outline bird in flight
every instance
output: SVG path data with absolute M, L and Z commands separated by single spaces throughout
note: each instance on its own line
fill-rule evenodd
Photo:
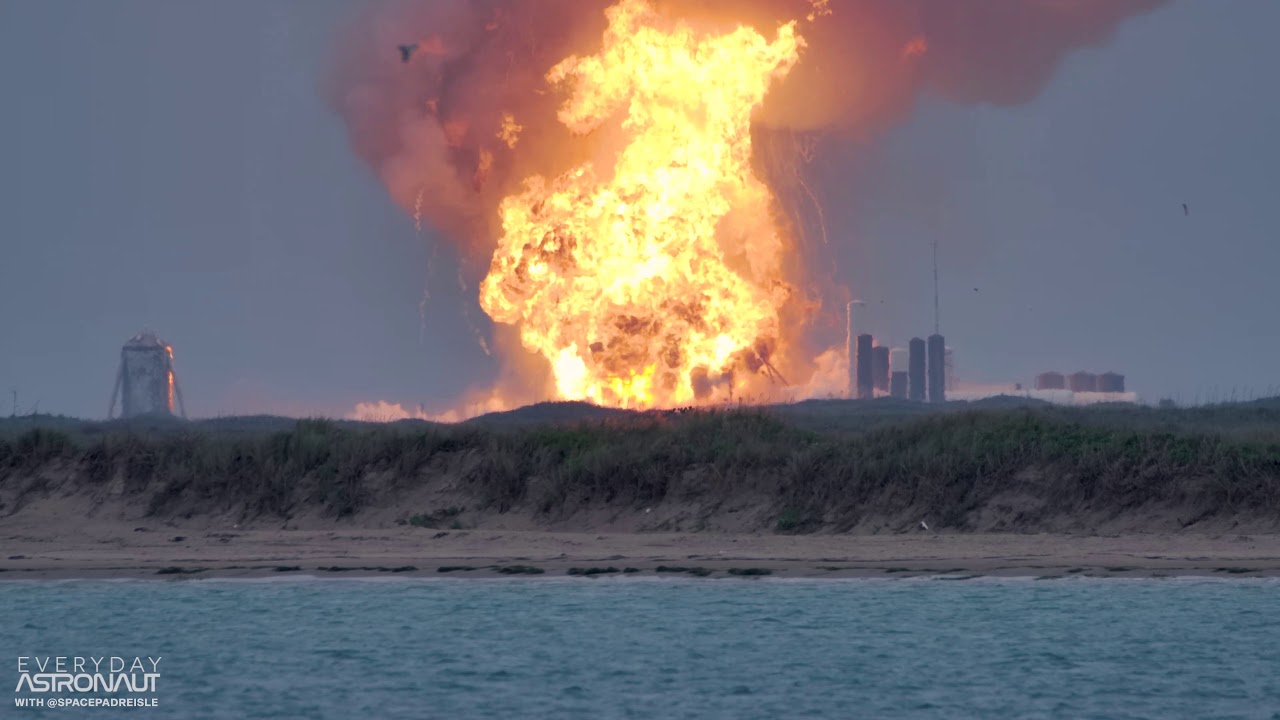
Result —
M 1187 203 L 1182 203 L 1182 208 L 1184 211 L 1184 216 L 1190 215 L 1189 214 L 1189 209 Z
M 401 54 L 402 62 L 408 63 L 419 46 L 416 42 L 412 44 L 404 45 L 399 45 L 398 48 Z

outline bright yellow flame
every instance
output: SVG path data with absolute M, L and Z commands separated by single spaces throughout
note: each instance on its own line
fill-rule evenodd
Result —
M 722 34 L 707 34 L 661 16 L 644 0 L 623 0 L 606 11 L 608 23 L 601 52 L 589 57 L 570 56 L 548 71 L 547 81 L 571 90 L 557 117 L 574 133 L 618 133 L 622 144 L 611 169 L 587 162 L 553 179 L 529 177 L 522 192 L 505 198 L 500 207 L 503 233 L 480 291 L 481 306 L 496 322 L 518 324 L 523 345 L 551 362 L 559 397 L 626 407 L 669 406 L 713 399 L 712 387 L 735 389 L 767 364 L 770 348 L 781 340 L 777 309 L 788 297 L 780 266 L 785 242 L 773 227 L 770 191 L 751 171 L 750 120 L 773 80 L 786 76 L 804 44 L 791 22 L 780 27 L 772 43 L 747 26 Z
M 506 144 L 509 149 L 513 149 L 516 147 L 520 134 L 523 130 L 523 126 L 516 122 L 514 116 L 510 113 L 504 113 L 497 136 L 501 140 Z

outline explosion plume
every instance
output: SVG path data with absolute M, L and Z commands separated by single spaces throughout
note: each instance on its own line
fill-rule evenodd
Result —
M 1164 0 L 821 0 L 471 0 L 426 1 L 374 7 L 347 29 L 333 77 L 331 100 L 346 122 L 356 151 L 372 166 L 399 205 L 424 217 L 461 250 L 460 285 L 477 288 L 481 306 L 495 322 L 513 326 L 518 343 L 499 342 L 506 358 L 535 358 L 534 366 L 512 374 L 529 394 L 631 407 L 711 402 L 745 395 L 785 397 L 799 386 L 813 392 L 824 376 L 838 377 L 815 321 L 847 300 L 839 287 L 816 279 L 823 254 L 813 249 L 833 237 L 822 218 L 823 192 L 806 176 L 806 163 L 826 142 L 864 142 L 909 112 L 919 94 L 932 91 L 957 102 L 1021 103 L 1033 97 L 1052 75 L 1059 59 L 1074 48 L 1104 43 L 1119 21 L 1158 6 Z M 412 38 L 434 39 L 407 64 L 393 50 Z M 489 391 L 486 405 L 501 404 L 501 392 Z

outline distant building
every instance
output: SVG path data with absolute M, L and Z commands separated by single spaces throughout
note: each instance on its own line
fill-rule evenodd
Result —
M 1062 390 L 1066 389 L 1066 378 L 1062 373 L 1050 371 L 1042 373 L 1036 376 L 1035 385 L 1035 390 Z

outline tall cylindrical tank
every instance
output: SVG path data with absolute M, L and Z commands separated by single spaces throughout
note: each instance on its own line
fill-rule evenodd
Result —
M 945 402 L 945 382 L 946 378 L 945 361 L 945 338 L 939 334 L 933 334 L 927 340 L 927 353 L 928 357 L 927 370 L 927 380 L 928 402 L 933 403 L 940 403 Z
M 926 342 L 919 337 L 910 339 L 908 353 L 908 396 L 911 401 L 923 402 L 926 397 Z
M 906 398 L 908 387 L 908 351 L 904 348 L 892 348 L 889 354 L 890 378 L 890 396 L 897 398 Z
M 1112 372 L 1107 372 L 1098 376 L 1097 381 L 1097 391 L 1105 393 L 1125 393 L 1125 379 L 1124 375 Z
M 1066 378 L 1062 373 L 1051 371 L 1042 373 L 1036 376 L 1035 383 L 1035 389 L 1040 390 L 1064 390 L 1066 387 Z
M 126 418 L 154 414 L 172 415 L 173 409 L 174 380 L 172 370 L 172 357 L 170 348 L 150 333 L 140 333 L 129 340 L 123 347 L 121 353 L 120 387 L 121 393 L 121 415 Z
M 873 348 L 873 380 L 875 389 L 880 392 L 884 393 L 888 393 L 890 389 L 890 348 L 883 346 L 878 346 Z
M 1068 382 L 1068 388 L 1074 392 L 1097 392 L 1097 375 L 1090 373 L 1081 371 L 1072 374 L 1067 378 Z
M 873 337 L 868 334 L 861 334 L 856 337 L 857 381 L 857 398 L 864 399 L 873 397 L 874 378 L 873 367 Z

